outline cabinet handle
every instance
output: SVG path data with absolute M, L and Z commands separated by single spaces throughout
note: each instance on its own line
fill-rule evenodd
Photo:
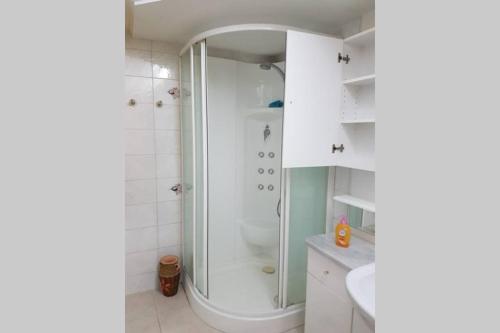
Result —
M 336 153 L 334 152 L 337 151 L 337 150 L 342 153 L 344 150 L 344 145 L 342 144 L 339 146 L 337 147 L 334 143 L 332 146 L 332 153 Z
M 339 64 L 342 60 L 343 61 L 347 64 L 348 64 L 351 58 L 350 58 L 348 54 L 347 54 L 344 56 L 343 57 L 341 53 L 338 53 L 338 62 Z

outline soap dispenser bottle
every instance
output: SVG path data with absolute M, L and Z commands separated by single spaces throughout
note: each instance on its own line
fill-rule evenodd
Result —
M 345 216 L 341 216 L 340 220 L 335 229 L 335 241 L 337 246 L 344 247 L 346 248 L 349 247 L 351 232 L 350 227 Z

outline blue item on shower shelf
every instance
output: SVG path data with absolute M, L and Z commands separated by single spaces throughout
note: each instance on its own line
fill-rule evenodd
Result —
M 283 107 L 284 104 L 283 101 L 279 100 L 277 100 L 272 102 L 267 106 L 270 108 L 276 108 Z

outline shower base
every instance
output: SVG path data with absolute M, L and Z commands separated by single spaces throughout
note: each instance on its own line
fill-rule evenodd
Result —
M 270 309 L 268 312 L 255 313 L 239 310 L 235 310 L 235 307 L 224 308 L 215 304 L 210 300 L 204 297 L 193 285 L 192 281 L 188 276 L 184 275 L 183 285 L 191 307 L 194 312 L 206 323 L 210 326 L 226 333 L 244 333 L 253 332 L 282 333 L 304 324 L 304 304 L 291 306 L 285 309 L 275 309 L 273 301 L 263 297 L 252 303 L 252 310 L 260 301 L 265 306 Z M 230 284 L 235 286 L 239 284 L 240 288 L 236 289 L 231 288 L 233 296 L 241 294 L 243 289 L 243 282 L 236 284 Z M 223 297 L 218 300 L 224 302 L 228 299 Z M 236 299 L 240 300 L 244 298 L 237 297 Z M 244 304 L 239 304 L 242 309 Z
M 276 270 L 274 274 L 264 273 L 263 268 L 267 266 L 272 266 L 267 262 L 259 260 L 252 260 L 222 269 L 209 276 L 209 293 L 210 301 L 218 307 L 244 313 L 266 313 L 277 308 L 278 282 L 278 274 Z

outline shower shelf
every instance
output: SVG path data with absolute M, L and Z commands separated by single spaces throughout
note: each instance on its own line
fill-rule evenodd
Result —
M 251 119 L 260 120 L 274 120 L 283 117 L 283 108 L 268 108 L 264 107 L 262 108 L 253 108 L 250 113 L 248 113 L 246 117 Z
M 333 200 L 342 203 L 356 207 L 360 208 L 367 211 L 375 213 L 375 203 L 348 195 L 339 195 L 333 197 Z

